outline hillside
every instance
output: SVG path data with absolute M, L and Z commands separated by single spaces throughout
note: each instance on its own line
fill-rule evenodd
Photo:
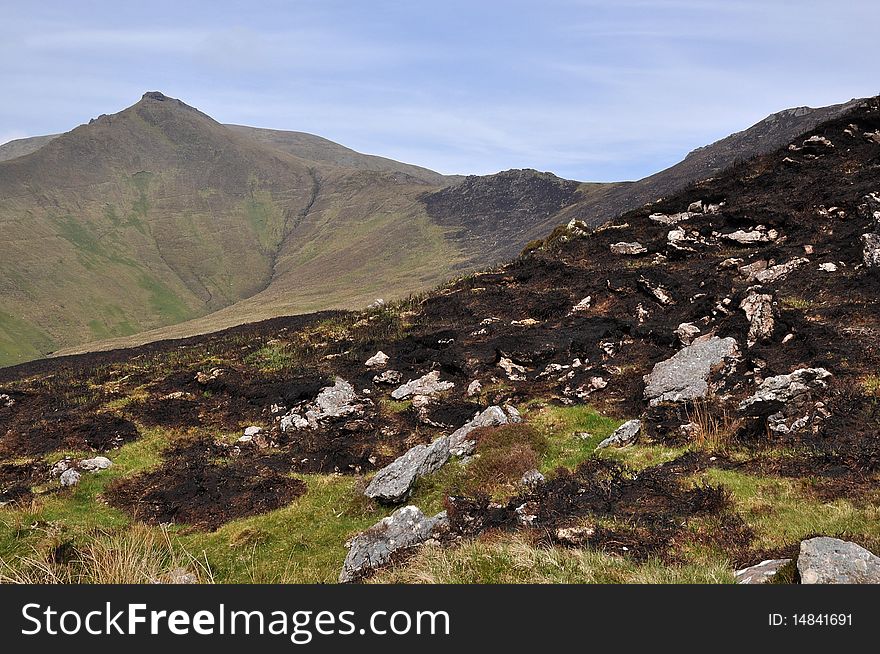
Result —
M 201 331 L 271 316 L 330 308 L 364 306 L 379 296 L 397 296 L 435 286 L 473 260 L 475 253 L 429 220 L 417 196 L 453 181 L 421 168 L 355 153 L 325 140 L 300 135 L 296 146 L 282 132 L 279 144 L 254 136 L 264 131 L 225 127 L 194 108 L 158 93 L 148 93 L 135 105 L 112 116 L 103 116 L 51 140 L 27 155 L 0 162 L 0 278 L 0 365 L 36 358 L 63 347 L 132 335 L 206 316 Z M 213 315 L 248 298 L 248 304 Z
M 426 290 L 454 276 L 514 257 L 528 244 L 575 217 L 593 225 L 685 187 L 728 166 L 787 141 L 851 105 L 782 111 L 745 131 L 694 152 L 678 165 L 636 183 L 580 184 L 533 170 L 517 170 L 479 177 L 448 177 L 420 167 L 359 153 L 315 135 L 220 124 L 195 109 L 159 93 L 147 93 L 139 103 L 119 113 L 101 117 L 62 136 L 27 139 L 1 147 L 6 154 L 28 153 L 0 163 L 0 221 L 5 236 L 0 241 L 0 366 L 46 355 L 130 346 L 161 339 L 185 337 L 280 315 L 366 306 L 377 298 L 391 299 Z
M 879 581 L 880 521 L 877 514 L 880 465 L 879 315 L 880 269 L 880 99 L 874 97 L 768 153 L 594 229 L 577 220 L 551 234 L 513 262 L 459 279 L 420 297 L 370 310 L 273 319 L 202 337 L 36 362 L 0 371 L 0 557 L 12 563 L 11 580 L 99 581 L 88 554 L 124 546 L 147 552 L 148 565 L 131 572 L 128 581 L 266 581 L 505 582 L 826 583 Z M 558 208 L 560 199 L 550 192 L 539 210 Z

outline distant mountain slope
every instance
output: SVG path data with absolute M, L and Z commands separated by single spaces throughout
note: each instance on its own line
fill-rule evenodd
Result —
M 31 137 L 13 140 L 0 145 L 0 162 L 5 161 L 30 154 L 38 150 L 59 136 L 58 134 Z
M 346 168 L 378 172 L 400 172 L 430 184 L 442 186 L 461 180 L 461 176 L 446 176 L 419 166 L 403 163 L 379 156 L 363 154 L 324 138 L 303 132 L 277 130 L 234 125 L 225 125 L 231 130 L 265 144 L 306 160 Z

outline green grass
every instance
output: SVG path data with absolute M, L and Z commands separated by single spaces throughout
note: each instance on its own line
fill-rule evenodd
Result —
M 0 310 L 0 366 L 18 363 L 42 356 L 54 349 L 55 343 L 48 334 L 31 323 L 4 311 Z
M 536 409 L 525 408 L 527 421 L 547 437 L 548 447 L 541 459 L 540 471 L 546 474 L 560 467 L 574 469 L 580 463 L 594 454 L 596 446 L 618 428 L 622 421 L 604 416 L 590 406 L 580 405 L 564 407 L 547 405 Z M 589 438 L 581 438 L 577 433 L 590 433 Z

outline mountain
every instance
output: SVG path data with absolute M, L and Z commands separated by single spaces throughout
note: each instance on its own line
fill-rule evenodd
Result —
M 248 306 L 204 320 L 204 330 L 275 315 L 336 307 L 363 306 L 379 296 L 393 296 L 432 287 L 459 270 L 476 255 L 429 220 L 417 196 L 455 181 L 421 168 L 357 153 L 313 136 L 226 127 L 188 105 L 158 93 L 147 93 L 137 104 L 115 115 L 103 116 L 53 139 L 26 155 L 0 162 L 0 222 L 4 236 L 0 246 L 0 365 L 41 356 L 60 347 L 126 336 L 208 315 L 258 295 Z
M 58 134 L 49 135 L 25 138 L 13 140 L 0 145 L 0 162 L 27 155 L 38 150 L 59 136 Z
M 557 226 L 576 218 L 594 225 L 666 195 L 778 145 L 851 107 L 852 103 L 814 110 L 805 108 L 775 114 L 754 127 L 694 152 L 674 167 L 640 181 L 615 184 L 583 184 L 533 170 L 517 170 L 479 177 L 444 176 L 423 168 L 357 152 L 311 134 L 221 124 L 182 102 L 152 91 L 127 110 L 98 118 L 61 136 L 27 139 L 2 146 L 6 159 L 0 165 L 0 365 L 36 358 L 54 351 L 63 353 L 128 346 L 160 339 L 184 337 L 286 314 L 363 307 L 377 298 L 391 299 L 430 289 L 445 280 L 510 258 Z
M 283 317 L 182 340 L 38 361 L 0 370 L 0 554 L 14 580 L 106 581 L 90 553 L 124 551 L 143 541 L 149 575 L 135 569 L 124 580 L 147 583 L 186 566 L 195 580 L 226 582 L 660 583 L 879 582 L 873 562 L 880 547 L 877 507 L 880 476 L 880 312 L 880 98 L 871 98 L 767 152 L 594 228 L 576 220 L 552 231 L 513 261 L 458 278 L 424 295 L 364 310 Z M 566 212 L 573 189 L 552 177 L 516 172 L 506 186 L 533 185 L 543 191 L 527 194 L 530 213 Z M 472 179 L 467 189 L 475 214 L 491 218 L 498 201 L 484 181 Z M 818 548 L 834 559 L 835 576 L 818 574 L 812 553 Z M 432 209 L 453 217 L 455 195 L 440 193 Z M 58 556 L 60 532 L 68 555 Z M 181 557 L 167 555 L 169 541 Z

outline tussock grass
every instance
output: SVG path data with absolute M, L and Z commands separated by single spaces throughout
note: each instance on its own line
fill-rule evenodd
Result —
M 698 449 L 713 452 L 725 452 L 733 445 L 736 434 L 743 424 L 742 418 L 736 415 L 726 408 L 722 409 L 720 415 L 712 410 L 713 403 L 711 401 L 696 402 L 687 411 L 688 420 L 697 427 L 692 435 L 692 445 Z
M 0 560 L 0 583 L 25 584 L 66 584 L 79 583 L 102 584 L 141 584 L 162 582 L 174 571 L 184 571 L 194 574 L 199 583 L 213 583 L 214 579 L 209 563 L 192 555 L 177 542 L 166 527 L 153 528 L 138 524 L 127 529 L 110 532 L 99 532 L 81 546 L 67 540 L 50 541 L 39 548 L 34 547 L 31 553 L 17 557 L 11 561 Z

